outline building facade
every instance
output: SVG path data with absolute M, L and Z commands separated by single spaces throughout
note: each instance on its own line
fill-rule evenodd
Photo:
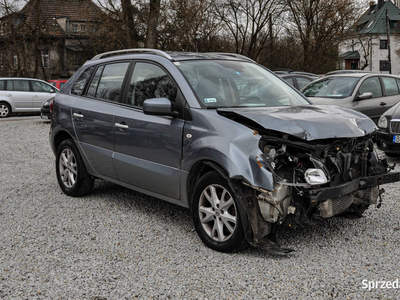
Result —
M 41 78 L 47 80 L 61 78 L 67 78 L 77 70 L 93 53 L 90 48 L 89 38 L 93 34 L 95 25 L 105 17 L 105 13 L 90 0 L 31 0 L 18 12 L 10 13 L 0 19 L 0 76 L 20 76 Z
M 368 9 L 360 18 L 356 23 L 348 39 L 342 42 L 340 48 L 340 62 L 339 69 L 353 69 L 370 71 L 380 73 L 385 73 L 400 74 L 400 58 L 399 54 L 400 44 L 400 9 L 391 1 L 378 0 L 378 2 L 370 1 Z

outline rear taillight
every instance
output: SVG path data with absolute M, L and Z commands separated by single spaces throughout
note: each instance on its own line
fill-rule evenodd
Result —
M 53 109 L 53 102 L 55 101 L 51 100 L 50 105 L 50 113 L 52 113 Z

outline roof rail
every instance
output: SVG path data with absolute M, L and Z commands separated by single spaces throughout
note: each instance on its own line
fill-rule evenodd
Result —
M 215 54 L 219 55 L 228 56 L 232 57 L 239 58 L 250 61 L 256 63 L 255 61 L 251 59 L 246 56 L 234 53 L 230 53 L 216 52 L 207 52 L 207 54 Z
M 166 58 L 172 61 L 174 60 L 172 57 L 165 52 L 160 50 L 144 48 L 135 48 L 133 49 L 127 49 L 112 51 L 99 54 L 93 57 L 92 60 L 96 60 L 109 56 L 124 54 L 135 53 L 149 53 L 158 55 Z

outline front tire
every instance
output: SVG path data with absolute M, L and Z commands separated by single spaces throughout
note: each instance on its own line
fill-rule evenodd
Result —
M 92 191 L 94 180 L 87 172 L 86 168 L 79 152 L 75 144 L 72 139 L 67 139 L 62 142 L 57 150 L 56 161 L 56 170 L 58 182 L 63 192 L 68 195 L 73 197 L 84 196 Z
M 230 252 L 244 248 L 247 244 L 245 238 L 239 210 L 239 206 L 231 189 L 227 181 L 216 171 L 212 171 L 201 177 L 194 189 L 192 200 L 192 216 L 195 228 L 197 233 L 204 244 L 213 249 L 222 252 Z

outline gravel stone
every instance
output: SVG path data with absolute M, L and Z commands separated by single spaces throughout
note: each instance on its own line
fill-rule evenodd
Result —
M 0 299 L 86 299 L 95 300 L 118 299 L 380 299 L 399 299 L 400 289 L 362 289 L 362 280 L 393 281 L 400 279 L 399 241 L 400 229 L 400 183 L 385 185 L 382 207 L 378 209 L 374 206 L 365 212 L 365 217 L 355 220 L 336 218 L 319 222 L 312 226 L 297 229 L 279 228 L 279 240 L 282 246 L 295 249 L 294 254 L 278 255 L 263 249 L 253 248 L 231 254 L 218 253 L 204 246 L 194 231 L 188 210 L 98 179 L 91 194 L 81 198 L 74 198 L 64 195 L 58 185 L 55 173 L 55 159 L 48 141 L 49 122 L 42 120 L 37 116 L 18 116 L 0 120 Z M 400 162 L 398 158 L 389 158 L 389 162 Z

